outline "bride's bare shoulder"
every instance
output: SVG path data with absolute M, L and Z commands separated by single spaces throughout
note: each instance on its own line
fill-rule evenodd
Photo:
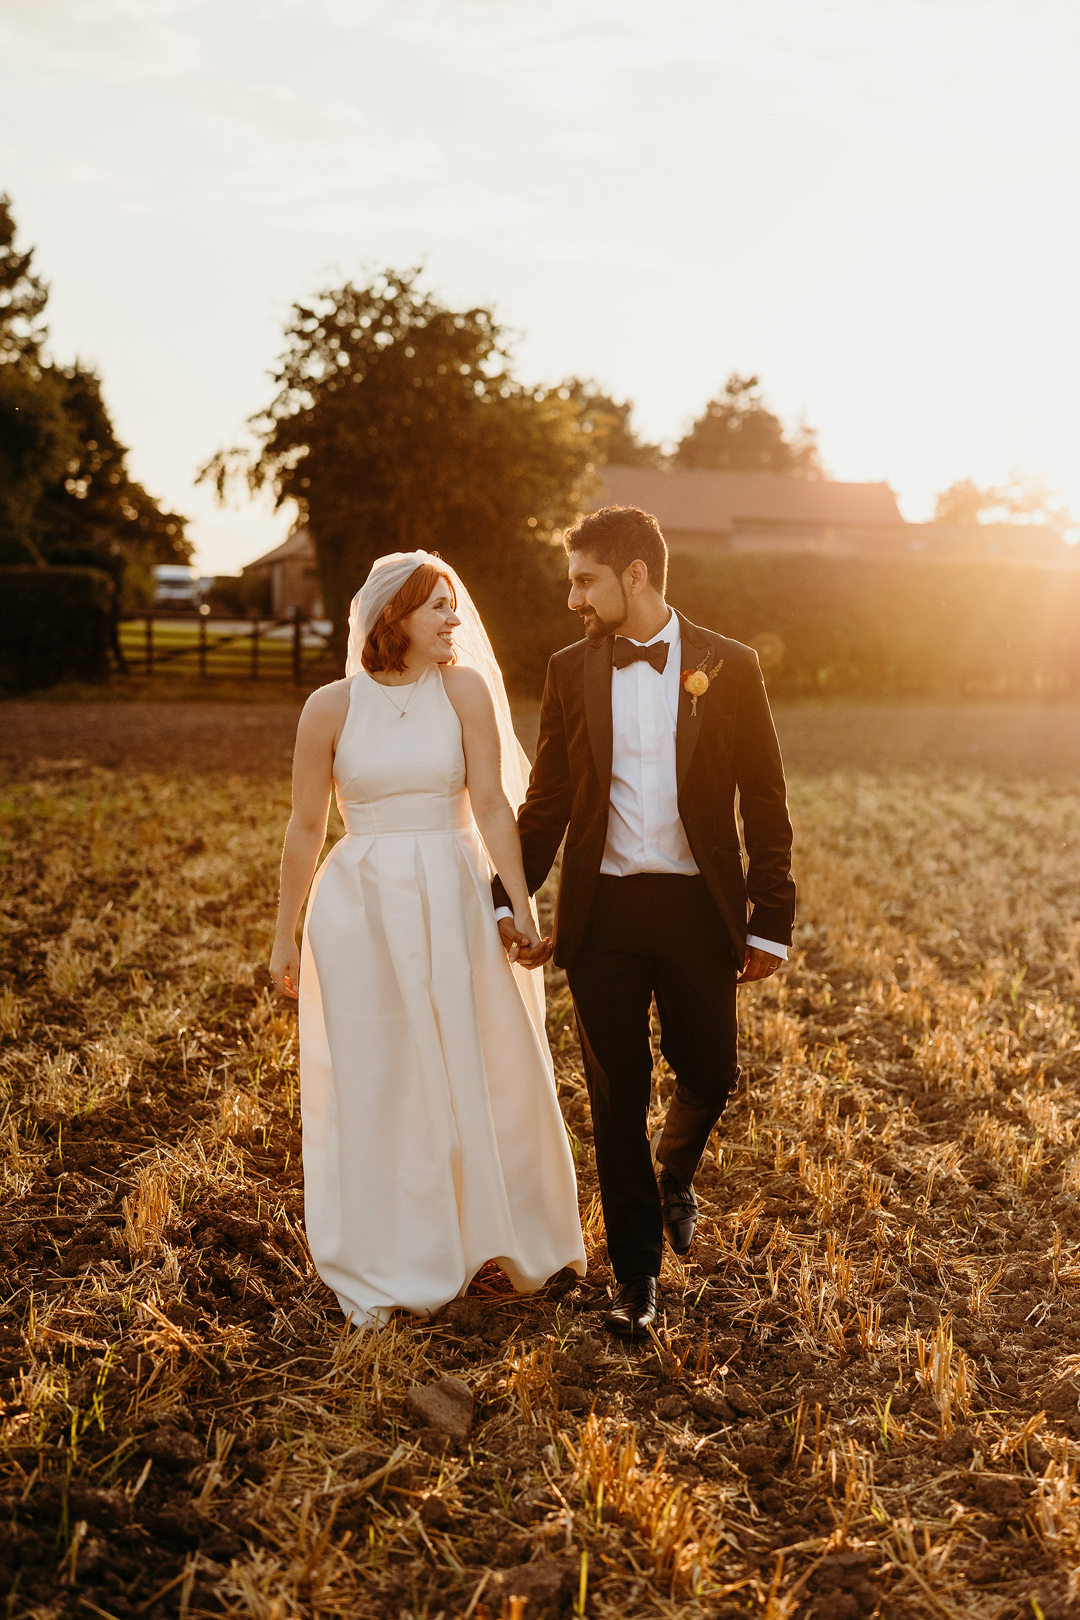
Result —
M 444 664 L 439 667 L 447 691 L 460 691 L 470 694 L 482 695 L 490 692 L 487 683 L 482 673 L 471 665 L 456 665 Z
M 445 691 L 462 719 L 491 712 L 492 702 L 488 684 L 480 671 L 471 666 L 463 665 L 441 665 L 440 669 Z
M 347 715 L 352 682 L 350 678 L 344 678 L 327 684 L 313 692 L 306 701 L 301 716 L 300 725 L 306 731 L 318 731 L 328 727 L 333 733 Z

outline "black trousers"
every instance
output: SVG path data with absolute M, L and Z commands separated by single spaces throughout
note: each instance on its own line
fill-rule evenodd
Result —
M 596 1161 L 611 1265 L 618 1282 L 640 1274 L 659 1276 L 663 1241 L 662 1209 L 646 1131 L 653 1067 L 650 1033 L 651 1002 L 655 995 L 661 1030 L 661 1052 L 677 1079 L 657 1157 L 681 1182 L 691 1182 L 710 1134 L 738 1080 L 736 986 L 737 972 L 731 942 L 702 878 L 649 873 L 623 877 L 601 875 L 586 938 L 567 974 L 579 1030 L 592 1112 Z

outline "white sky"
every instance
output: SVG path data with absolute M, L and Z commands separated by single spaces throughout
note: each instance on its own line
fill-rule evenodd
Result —
M 267 374 L 291 300 L 366 266 L 426 261 L 429 282 L 454 302 L 490 302 L 517 333 L 519 370 L 535 380 L 589 375 L 636 401 L 641 430 L 673 439 L 733 369 L 760 373 L 770 404 L 788 419 L 806 412 L 834 477 L 890 480 L 909 519 L 929 516 L 935 493 L 959 476 L 996 483 L 1017 463 L 1044 474 L 1080 508 L 1080 325 L 1077 318 L 1080 168 L 1080 5 L 1045 0 L 0 0 L 0 188 L 11 192 L 21 237 L 49 282 L 53 352 L 96 363 L 136 477 L 191 518 L 202 567 L 230 571 L 280 539 L 288 520 L 262 504 L 220 513 L 192 481 L 197 464 L 242 437 L 245 418 L 270 398 Z

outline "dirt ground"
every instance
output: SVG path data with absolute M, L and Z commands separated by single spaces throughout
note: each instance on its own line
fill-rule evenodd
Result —
M 984 772 L 1000 777 L 1057 780 L 1080 777 L 1080 707 L 1064 705 L 976 704 L 907 706 L 874 705 L 780 708 L 775 716 L 787 767 L 795 774 L 823 774 L 834 770 Z M 169 769 L 179 762 L 193 771 L 228 770 L 270 776 L 288 769 L 300 704 L 284 700 L 273 703 L 102 702 L 60 703 L 13 701 L 0 703 L 0 769 L 22 771 L 36 760 L 80 760 L 112 768 Z M 531 754 L 535 741 L 539 712 L 534 704 L 517 709 L 518 734 Z
M 10 701 L 0 704 L 0 769 L 21 773 L 39 761 L 78 763 L 110 768 L 158 771 L 182 768 L 197 772 L 235 771 L 261 776 L 288 775 L 300 705 L 296 703 L 265 704 L 176 702 L 105 702 L 49 703 L 38 701 Z
M 698 1179 L 703 1219 L 689 1260 L 666 1258 L 660 1331 L 641 1347 L 609 1341 L 600 1323 L 608 1282 L 579 1052 L 562 976 L 549 978 L 549 1032 L 579 1179 L 590 1271 L 519 1299 L 493 1267 L 432 1324 L 401 1318 L 379 1335 L 348 1335 L 304 1245 L 294 1012 L 270 994 L 265 968 L 288 786 L 289 712 L 145 706 L 2 705 L 7 778 L 0 790 L 0 1271 L 0 1566 L 10 1619 L 371 1616 L 381 1620 L 539 1620 L 546 1615 L 855 1619 L 860 1616 L 1068 1620 L 1080 1587 L 1080 1038 L 1080 847 L 1075 711 L 1057 709 L 789 710 L 778 717 L 790 770 L 801 906 L 797 948 L 785 973 L 741 997 L 745 1084 L 726 1114 Z M 657 1061 L 657 1118 L 672 1077 Z

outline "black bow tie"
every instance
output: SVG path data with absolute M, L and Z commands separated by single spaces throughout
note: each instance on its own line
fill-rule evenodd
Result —
M 613 661 L 616 668 L 621 669 L 639 660 L 649 662 L 658 673 L 663 673 L 666 666 L 670 644 L 666 641 L 660 641 L 645 645 L 637 644 L 625 637 L 620 636 L 615 639 Z

